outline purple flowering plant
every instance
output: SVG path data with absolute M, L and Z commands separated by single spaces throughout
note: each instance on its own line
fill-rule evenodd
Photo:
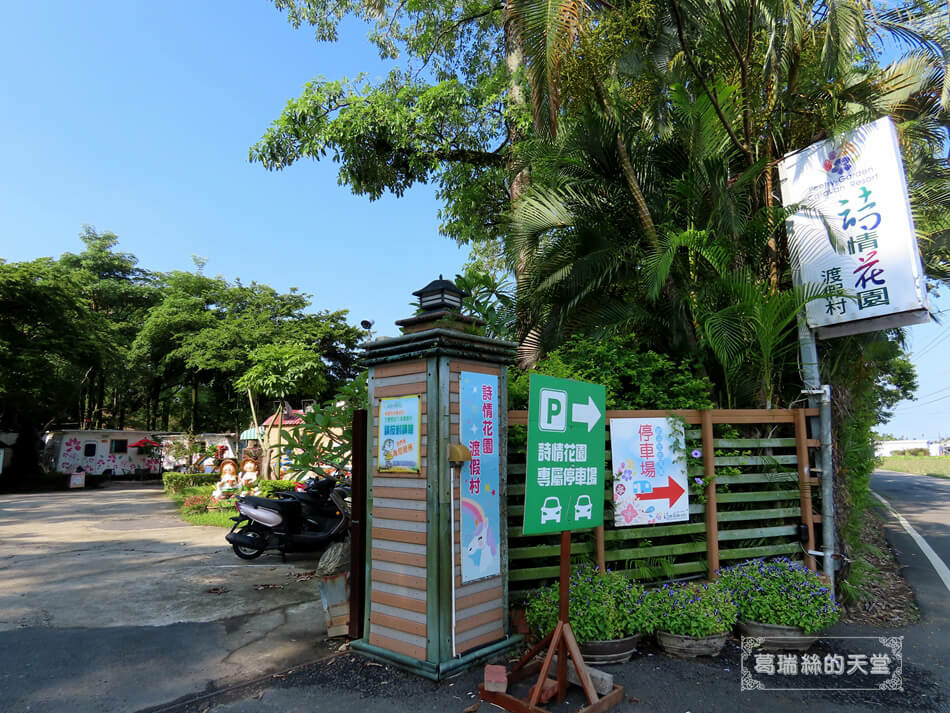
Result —
M 728 592 L 722 588 L 717 581 L 709 583 L 682 583 L 666 584 L 645 594 L 643 603 L 651 612 L 656 621 L 656 630 L 685 636 L 702 637 L 729 632 L 736 623 L 738 614 L 737 609 Z
M 586 563 L 575 568 L 569 580 L 570 620 L 571 627 L 578 642 L 614 640 L 652 630 L 648 611 L 639 604 L 644 590 L 638 583 L 619 572 L 600 572 L 594 564 Z M 554 629 L 557 623 L 559 608 L 559 583 L 535 590 L 527 599 L 525 617 L 534 634 L 543 636 Z
M 811 571 L 801 562 L 782 557 L 770 560 L 756 559 L 721 569 L 718 582 L 728 591 L 738 607 L 740 618 L 761 623 L 800 627 L 805 634 L 812 634 L 829 626 L 839 620 L 840 610 L 834 601 L 830 590 L 815 572 Z

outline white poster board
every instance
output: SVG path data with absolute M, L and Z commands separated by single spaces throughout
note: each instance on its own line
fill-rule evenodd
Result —
M 620 527 L 682 521 L 689 521 L 688 485 L 685 452 L 685 434 L 681 424 L 667 418 L 611 418 L 610 422 L 615 526 Z
M 382 472 L 402 472 L 417 473 L 421 472 L 420 442 L 421 394 L 407 396 L 380 398 L 377 464 L 377 471 Z
M 841 336 L 929 321 L 926 290 L 895 126 L 890 119 L 884 118 L 856 129 L 838 141 L 823 141 L 788 155 L 778 164 L 784 206 L 798 205 L 798 211 L 787 219 L 790 253 L 798 282 L 836 288 L 846 295 L 810 301 L 806 309 L 807 324 L 822 338 Z

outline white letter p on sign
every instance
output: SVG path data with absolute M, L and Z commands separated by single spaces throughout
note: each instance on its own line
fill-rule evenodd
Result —
M 539 426 L 540 430 L 562 432 L 566 431 L 567 401 L 568 397 L 565 391 L 549 389 L 540 389 L 540 405 Z

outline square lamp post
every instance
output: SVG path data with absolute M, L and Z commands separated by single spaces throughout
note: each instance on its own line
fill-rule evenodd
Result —
M 413 294 L 419 299 L 420 314 L 396 322 L 403 334 L 376 340 L 365 346 L 364 364 L 369 367 L 367 436 L 366 575 L 364 638 L 352 643 L 353 650 L 437 681 L 486 660 L 517 644 L 520 637 L 510 635 L 508 622 L 506 478 L 507 365 L 514 362 L 517 345 L 481 335 L 483 321 L 460 312 L 465 292 L 441 277 Z M 492 545 L 474 552 L 473 545 L 484 541 Z

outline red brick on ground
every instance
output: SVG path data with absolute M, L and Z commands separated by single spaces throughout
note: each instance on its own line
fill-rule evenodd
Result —
M 486 665 L 484 669 L 484 687 L 486 691 L 499 692 L 505 693 L 507 689 L 507 675 L 506 668 L 501 665 Z

